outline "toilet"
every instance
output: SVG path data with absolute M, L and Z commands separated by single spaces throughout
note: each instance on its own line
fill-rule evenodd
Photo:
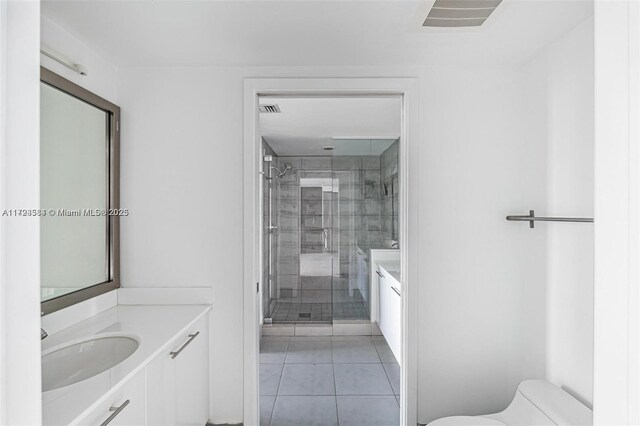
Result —
M 585 426 L 592 425 L 592 410 L 587 407 L 565 391 L 544 380 L 526 380 L 521 382 L 511 403 L 505 410 L 493 414 L 478 416 L 454 416 L 442 418 L 429 423 L 428 426 L 487 426 L 496 425 L 541 426 L 552 425 L 575 426 Z

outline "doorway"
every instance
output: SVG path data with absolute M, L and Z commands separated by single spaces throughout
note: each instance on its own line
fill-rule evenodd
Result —
M 360 143 L 367 144 L 369 149 L 388 138 L 386 149 L 397 141 L 397 170 L 390 175 L 386 186 L 390 216 L 396 212 L 398 220 L 388 219 L 390 233 L 397 232 L 397 240 L 388 237 L 388 249 L 400 254 L 399 267 L 390 274 L 403 283 L 399 306 L 398 345 L 401 349 L 394 356 L 398 361 L 398 424 L 414 423 L 416 418 L 415 320 L 408 322 L 408 317 L 416 314 L 411 284 L 416 268 L 409 266 L 409 249 L 415 240 L 406 233 L 409 226 L 417 231 L 417 216 L 409 209 L 409 188 L 417 184 L 417 168 L 411 165 L 409 151 L 417 152 L 417 96 L 414 79 L 247 79 L 245 83 L 245 201 L 250 208 L 245 210 L 245 223 L 250 224 L 245 235 L 245 277 L 256 277 L 252 287 L 259 291 L 245 293 L 245 423 L 259 424 L 259 369 L 260 341 L 265 329 L 261 326 L 266 314 L 275 324 L 276 304 L 268 298 L 286 297 L 299 298 L 301 306 L 304 297 L 302 283 L 316 282 L 319 288 L 305 286 L 305 290 L 314 290 L 317 296 L 331 297 L 315 315 L 321 325 L 333 324 L 334 330 L 343 325 L 343 319 L 366 330 L 356 336 L 342 336 L 338 333 L 322 337 L 327 340 L 334 372 L 334 380 L 338 379 L 335 366 L 339 363 L 340 340 L 367 341 L 362 345 L 377 349 L 375 341 L 384 337 L 375 332 L 372 317 L 379 307 L 372 299 L 379 297 L 379 289 L 359 287 L 360 278 L 373 275 L 370 267 L 358 262 L 358 255 L 365 258 L 365 252 L 357 247 L 366 237 L 351 238 L 354 233 L 376 229 L 374 224 L 363 228 L 361 224 L 344 223 L 339 211 L 344 202 L 353 201 L 341 197 L 343 183 L 356 176 L 362 181 L 351 182 L 362 196 L 381 193 L 385 186 L 380 178 L 362 179 L 364 168 L 358 166 L 339 171 L 334 165 L 342 161 L 341 156 L 354 157 L 356 153 L 345 151 Z M 329 154 L 312 156 L 317 163 L 307 176 L 303 163 L 304 155 L 279 155 L 290 158 L 275 161 L 274 154 L 265 152 L 260 131 L 259 105 L 265 98 L 396 97 L 400 105 L 400 137 L 392 138 L 334 134 Z M 269 259 L 269 251 L 263 248 L 274 249 L 274 237 L 269 238 L 269 227 L 281 225 L 273 221 L 276 211 L 271 211 L 271 221 L 264 219 L 269 216 L 269 193 L 273 198 L 271 208 L 275 205 L 278 189 L 262 182 L 281 173 L 285 180 L 288 172 L 290 179 L 296 178 L 295 188 L 288 188 L 298 199 L 298 234 L 290 239 L 291 246 L 297 244 L 297 264 L 289 275 L 277 262 L 270 274 L 298 276 L 300 286 L 283 287 L 281 282 L 265 279 L 265 265 Z M 321 337 L 295 335 L 295 328 L 291 328 L 293 336 L 276 336 L 270 340 L 283 340 L 294 346 L 309 346 Z M 302 306 L 296 311 L 287 310 L 286 320 L 299 325 Z M 366 303 L 366 307 L 348 306 L 346 315 L 342 305 L 342 318 L 338 319 L 338 303 Z M 343 297 L 358 297 L 358 302 L 337 300 L 340 291 Z M 329 395 L 339 407 L 341 395 Z M 300 177 L 292 172 L 297 164 Z M 380 361 L 380 367 L 387 378 L 388 374 Z M 351 213 L 352 219 L 365 216 Z M 313 323 L 311 310 L 308 322 Z M 358 317 L 366 318 L 358 323 Z M 381 223 L 376 231 L 380 234 Z

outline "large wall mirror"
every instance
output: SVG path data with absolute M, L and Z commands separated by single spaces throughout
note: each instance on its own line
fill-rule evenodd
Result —
M 129 214 L 119 208 L 119 129 L 120 111 L 119 107 L 46 69 L 41 67 L 40 162 L 41 269 L 41 310 L 44 315 L 107 292 L 119 287 L 119 216 Z

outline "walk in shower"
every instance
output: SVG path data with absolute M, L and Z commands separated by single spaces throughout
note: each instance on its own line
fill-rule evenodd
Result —
M 296 156 L 278 155 L 267 141 L 263 139 L 263 256 L 263 313 L 266 323 L 299 322 L 329 322 L 337 320 L 369 321 L 371 299 L 369 279 L 368 252 L 370 248 L 389 247 L 397 236 L 398 141 L 393 139 L 333 140 L 323 156 Z

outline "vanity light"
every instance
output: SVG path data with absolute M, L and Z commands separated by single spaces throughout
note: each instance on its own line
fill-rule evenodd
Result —
M 79 74 L 85 76 L 87 75 L 87 69 L 82 65 L 74 62 L 65 56 L 58 52 L 43 44 L 42 43 L 40 51 L 41 54 L 50 58 L 66 67 Z

